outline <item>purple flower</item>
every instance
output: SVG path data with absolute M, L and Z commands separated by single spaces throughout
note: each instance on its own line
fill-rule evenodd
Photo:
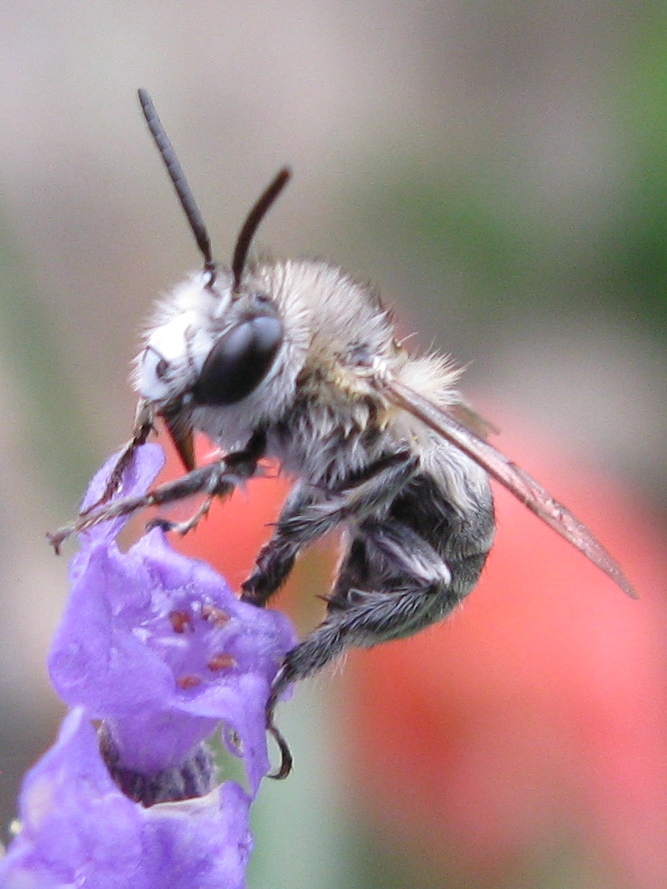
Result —
M 56 690 L 70 706 L 84 706 L 91 718 L 103 720 L 123 766 L 146 775 L 177 767 L 197 744 L 210 735 L 222 720 L 227 746 L 242 755 L 253 795 L 269 767 L 264 722 L 264 710 L 271 682 L 286 651 L 296 643 L 293 632 L 284 615 L 240 602 L 225 581 L 206 564 L 174 552 L 160 529 L 151 530 L 124 554 L 114 540 L 124 520 L 115 520 L 93 528 L 85 534 L 81 552 L 72 560 L 70 597 L 50 652 L 49 671 Z M 146 445 L 137 453 L 131 482 L 123 493 L 142 493 L 162 467 L 162 451 L 157 445 Z M 93 500 L 103 488 L 110 468 L 108 463 L 94 479 L 89 492 Z
M 223 579 L 205 563 L 184 557 L 172 549 L 160 528 L 149 531 L 125 553 L 120 550 L 115 539 L 126 520 L 117 519 L 95 526 L 80 536 L 81 548 L 70 564 L 71 593 L 48 659 L 53 686 L 74 710 L 66 719 L 57 743 L 27 776 L 20 799 L 22 830 L 0 863 L 0 886 L 21 888 L 69 885 L 152 887 L 241 887 L 251 841 L 248 829 L 248 807 L 269 767 L 265 726 L 265 709 L 272 681 L 286 652 L 296 643 L 293 630 L 282 614 L 239 602 Z M 125 473 L 122 495 L 143 495 L 163 465 L 163 453 L 157 445 L 143 445 Z M 204 740 L 220 729 L 227 748 L 244 762 L 250 793 L 231 781 L 218 787 L 213 759 Z M 116 459 L 112 458 L 92 481 L 83 506 L 95 503 L 103 493 Z M 97 734 L 90 720 L 102 721 Z
M 245 884 L 245 871 L 252 843 L 248 828 L 249 796 L 234 782 L 225 783 L 204 797 L 173 803 L 161 803 L 147 809 L 127 798 L 112 780 L 100 754 L 97 736 L 81 707 L 67 715 L 55 745 L 26 776 L 20 796 L 21 829 L 4 858 L 0 859 L 0 885 L 5 889 L 49 889 L 84 886 L 88 889 L 177 889 L 241 889 Z

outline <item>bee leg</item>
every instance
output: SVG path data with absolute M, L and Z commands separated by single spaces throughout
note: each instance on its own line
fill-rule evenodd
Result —
M 217 493 L 208 493 L 203 501 L 194 513 L 187 519 L 181 522 L 174 522 L 170 520 L 158 517 L 149 520 L 146 524 L 147 531 L 157 526 L 167 532 L 172 532 L 184 536 L 196 527 L 202 519 L 208 515 L 211 506 L 216 496 L 228 496 L 228 491 Z
M 121 490 L 124 473 L 131 462 L 137 449 L 146 442 L 150 433 L 154 431 L 154 412 L 144 399 L 140 399 L 137 407 L 132 437 L 123 447 L 120 452 L 115 466 L 110 476 L 105 489 L 101 497 L 87 508 L 86 513 L 94 511 L 109 501 Z
M 284 778 L 292 767 L 289 750 L 274 722 L 275 707 L 289 685 L 321 669 L 351 645 L 370 647 L 381 642 L 410 635 L 444 617 L 460 600 L 462 594 L 455 592 L 450 568 L 433 547 L 411 528 L 398 521 L 368 522 L 361 526 L 359 535 L 353 542 L 328 605 L 326 618 L 306 639 L 289 652 L 274 679 L 266 711 L 267 729 L 277 741 L 282 755 L 281 766 L 271 777 Z M 355 582 L 364 584 L 364 588 L 354 587 Z M 368 582 L 377 584 L 369 591 Z
M 241 600 L 262 607 L 274 592 L 284 583 L 292 569 L 298 550 L 286 537 L 284 531 L 285 525 L 293 515 L 298 514 L 315 502 L 317 495 L 313 492 L 312 487 L 302 482 L 297 482 L 290 492 L 284 504 L 270 540 L 261 548 L 252 573 L 241 585 Z
M 285 738 L 275 724 L 273 714 L 276 701 L 271 693 L 266 710 L 266 730 L 276 743 L 279 749 L 280 755 L 280 765 L 275 771 L 268 774 L 267 776 L 276 780 L 282 780 L 290 775 L 293 765 L 293 758 L 288 744 Z
M 258 462 L 265 452 L 266 438 L 263 433 L 255 433 L 243 450 L 230 453 L 213 465 L 215 468 L 208 479 L 199 488 L 197 492 L 205 494 L 205 498 L 193 514 L 186 521 L 174 522 L 158 517 L 147 522 L 146 528 L 159 527 L 166 531 L 177 533 L 183 536 L 195 528 L 202 519 L 206 517 L 215 498 L 226 499 L 238 485 L 241 485 L 255 474 Z M 187 480 L 197 470 L 193 470 L 182 479 Z
M 142 509 L 169 504 L 199 494 L 204 494 L 208 498 L 229 496 L 236 486 L 243 483 L 255 473 L 262 452 L 251 442 L 246 450 L 232 453 L 218 461 L 205 465 L 175 480 L 158 486 L 144 495 L 117 498 L 85 511 L 76 521 L 46 536 L 58 554 L 62 543 L 74 533 L 80 533 L 104 521 L 133 514 Z M 179 525 L 157 518 L 148 526 L 159 526 L 167 530 L 179 530 Z M 187 530 L 193 527 L 206 511 L 206 500 L 204 507 L 196 511 L 192 521 L 183 523 L 181 527 Z
M 330 532 L 348 517 L 358 521 L 380 510 L 393 501 L 397 494 L 418 470 L 418 460 L 411 452 L 404 450 L 380 459 L 370 466 L 363 478 L 337 490 L 323 492 L 304 482 L 298 483 L 286 501 L 271 538 L 260 551 L 253 574 L 242 584 L 242 600 L 262 607 L 287 578 L 301 549 Z

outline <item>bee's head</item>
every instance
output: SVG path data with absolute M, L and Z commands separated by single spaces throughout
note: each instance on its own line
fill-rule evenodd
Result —
M 134 382 L 139 394 L 155 407 L 157 413 L 173 413 L 185 407 L 225 407 L 241 401 L 256 390 L 270 371 L 283 339 L 283 325 L 274 302 L 268 294 L 249 286 L 234 290 L 232 273 L 220 269 L 213 280 L 210 272 L 197 273 L 175 290 L 160 310 L 160 316 L 147 334 L 144 347 L 137 360 Z
M 260 222 L 290 178 L 290 170 L 282 169 L 253 206 L 239 234 L 230 268 L 219 269 L 213 259 L 207 230 L 179 163 L 147 93 L 140 89 L 139 97 L 148 125 L 159 149 L 204 259 L 204 271 L 195 274 L 175 290 L 159 309 L 158 315 L 147 334 L 144 347 L 136 362 L 134 386 L 155 415 L 164 417 L 175 439 L 174 426 L 184 427 L 183 417 L 198 407 L 224 407 L 237 404 L 257 390 L 270 372 L 283 340 L 283 325 L 275 303 L 269 294 L 253 284 L 252 275 L 244 273 L 250 244 Z

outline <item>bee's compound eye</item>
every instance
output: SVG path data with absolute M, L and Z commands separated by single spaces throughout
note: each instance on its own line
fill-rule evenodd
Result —
M 205 361 L 199 378 L 193 390 L 194 401 L 202 405 L 224 406 L 238 402 L 247 396 L 257 387 L 268 371 L 281 344 L 283 329 L 279 319 L 271 315 L 262 315 L 243 321 L 223 335 L 212 348 Z

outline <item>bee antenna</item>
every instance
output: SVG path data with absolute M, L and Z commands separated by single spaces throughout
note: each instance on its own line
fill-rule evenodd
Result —
M 292 176 L 291 171 L 288 167 L 284 167 L 278 173 L 253 206 L 250 211 L 242 227 L 237 239 L 232 260 L 233 286 L 234 290 L 238 290 L 251 242 L 262 220 Z
M 145 119 L 156 144 L 195 238 L 198 247 L 204 258 L 205 264 L 205 270 L 214 275 L 216 266 L 212 256 L 210 239 L 200 210 L 186 179 L 184 172 L 148 92 L 142 88 L 138 90 L 138 96 Z

